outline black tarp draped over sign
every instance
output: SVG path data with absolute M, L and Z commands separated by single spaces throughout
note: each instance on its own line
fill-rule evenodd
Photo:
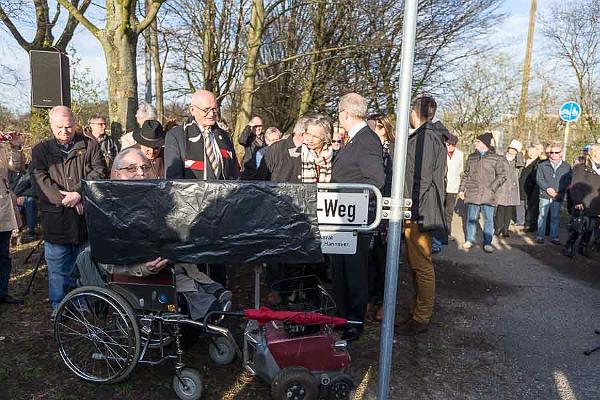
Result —
M 147 261 L 160 256 L 178 262 L 201 263 L 247 263 L 266 262 L 313 263 L 322 261 L 322 257 L 316 211 L 317 185 L 283 184 L 264 182 L 213 182 L 182 180 L 108 181 L 84 181 L 85 211 L 92 254 L 98 262 L 110 264 L 127 264 Z

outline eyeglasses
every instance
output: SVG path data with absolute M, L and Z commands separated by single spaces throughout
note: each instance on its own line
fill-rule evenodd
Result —
M 106 122 L 94 122 L 89 125 L 102 125 L 106 126 L 107 125 Z
M 218 108 L 201 108 L 197 106 L 193 105 L 190 106 L 196 108 L 199 110 L 203 113 L 204 113 L 204 116 L 208 116 L 211 112 L 215 114 L 218 114 Z
M 120 168 L 117 170 L 125 170 L 130 173 L 136 173 L 139 169 L 144 173 L 151 169 L 151 165 L 146 164 L 138 165 L 132 164 L 126 167 Z
M 563 151 L 553 151 L 555 152 L 552 151 L 548 153 L 551 154 L 559 154 Z
M 332 143 L 342 143 L 342 140 L 332 140 Z

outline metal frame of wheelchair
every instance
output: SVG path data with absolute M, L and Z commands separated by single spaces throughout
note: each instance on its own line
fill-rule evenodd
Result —
M 169 360 L 175 360 L 175 375 L 172 383 L 177 396 L 183 400 L 199 399 L 203 391 L 202 380 L 197 370 L 185 366 L 183 358 L 181 325 L 186 324 L 196 326 L 213 337 L 209 345 L 209 356 L 215 363 L 224 365 L 232 362 L 241 352 L 228 329 L 209 323 L 195 321 L 179 312 L 173 269 L 166 269 L 162 275 L 163 282 L 157 283 L 157 278 L 128 278 L 121 282 L 109 281 L 107 288 L 88 286 L 78 288 L 70 292 L 58 307 L 54 327 L 55 336 L 61 357 L 69 369 L 82 379 L 89 382 L 110 384 L 120 382 L 130 374 L 137 364 L 157 365 Z M 174 352 L 167 353 L 166 348 L 174 342 Z

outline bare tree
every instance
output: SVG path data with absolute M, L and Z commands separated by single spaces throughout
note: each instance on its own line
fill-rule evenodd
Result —
M 590 130 L 594 130 L 597 124 L 594 115 L 595 111 L 594 90 L 599 78 L 600 66 L 600 3 L 596 0 L 577 0 L 570 2 L 558 2 L 553 5 L 549 13 L 542 18 L 542 30 L 544 34 L 552 43 L 555 57 L 571 67 L 575 75 L 577 85 L 578 97 L 582 110 L 582 115 Z
M 76 7 L 67 0 L 56 0 L 63 6 L 85 27 L 97 38 L 103 48 L 106 60 L 108 75 L 109 114 L 111 122 L 111 129 L 113 137 L 117 138 L 126 130 L 132 130 L 135 126 L 135 114 L 138 102 L 138 86 L 136 64 L 137 45 L 139 36 L 154 20 L 164 0 L 151 0 L 146 14 L 139 22 L 136 14 L 137 0 L 106 0 L 105 28 L 100 29 L 80 12 Z
M 0 20 L 18 43 L 24 50 L 28 51 L 54 48 L 65 53 L 68 44 L 72 38 L 75 30 L 79 23 L 77 19 L 70 15 L 60 35 L 57 40 L 53 32 L 56 27 L 59 20 L 62 8 L 58 2 L 52 15 L 49 5 L 48 0 L 32 0 L 28 1 L 20 0 L 0 0 Z M 32 40 L 28 41 L 17 27 L 14 21 L 20 19 L 31 19 L 26 10 L 32 5 L 34 6 L 36 23 L 35 34 Z M 65 2 L 79 13 L 83 15 L 86 11 L 92 0 L 65 0 Z

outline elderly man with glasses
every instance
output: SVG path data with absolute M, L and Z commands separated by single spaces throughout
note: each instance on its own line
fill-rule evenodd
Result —
M 88 125 L 84 131 L 85 136 L 90 138 L 97 142 L 99 146 L 106 165 L 110 171 L 113 161 L 118 153 L 119 149 L 117 142 L 114 141 L 112 137 L 106 134 L 107 123 L 106 118 L 100 115 L 92 116 L 88 121 Z
M 562 146 L 558 143 L 553 143 L 548 152 L 548 160 L 539 164 L 536 175 L 536 181 L 540 191 L 539 207 L 538 228 L 536 242 L 540 244 L 544 244 L 544 238 L 546 230 L 546 221 L 549 212 L 550 214 L 550 235 L 552 244 L 560 244 L 559 237 L 559 215 L 565 195 L 571 179 L 571 166 L 562 160 Z
M 230 134 L 217 126 L 218 114 L 218 104 L 214 94 L 206 90 L 199 90 L 192 95 L 189 111 L 191 115 L 183 126 L 176 126 L 167 133 L 165 141 L 164 159 L 165 177 L 169 179 L 231 180 L 239 179 L 240 175 L 240 170 L 233 143 Z M 214 279 L 221 284 L 226 285 L 225 265 L 212 265 L 210 269 Z

